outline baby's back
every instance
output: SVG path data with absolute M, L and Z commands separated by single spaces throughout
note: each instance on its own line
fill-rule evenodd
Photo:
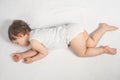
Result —
M 63 27 L 67 25 L 65 24 L 62 25 L 50 27 L 45 28 L 35 29 L 30 32 L 30 40 L 33 39 L 37 40 L 41 43 L 48 48 L 51 48 L 59 44 L 66 44 L 66 29 L 67 28 Z

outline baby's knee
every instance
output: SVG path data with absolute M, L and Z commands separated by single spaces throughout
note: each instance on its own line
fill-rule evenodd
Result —
M 86 45 L 88 48 L 92 48 L 96 47 L 95 41 L 94 41 L 90 38 L 89 38 L 86 43 Z

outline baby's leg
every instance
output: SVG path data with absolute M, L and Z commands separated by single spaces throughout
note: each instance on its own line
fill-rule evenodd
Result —
M 109 31 L 113 31 L 119 28 L 116 28 L 118 27 L 108 25 L 104 23 L 100 23 L 99 26 L 99 28 L 92 33 L 89 37 L 87 43 L 87 47 L 95 47 L 101 38 L 104 34 L 105 32 Z M 89 35 L 87 33 L 86 31 L 86 35 Z
M 98 48 L 90 48 L 86 46 L 88 45 L 86 45 L 88 37 L 84 35 L 86 34 L 86 32 L 82 32 L 84 33 L 81 33 L 73 39 L 72 40 L 70 43 L 70 46 L 72 50 L 76 53 L 76 55 L 84 57 L 87 57 L 100 55 L 106 53 L 115 54 L 116 53 L 116 49 L 115 48 L 111 48 L 107 46 Z
M 37 52 L 31 49 L 30 50 L 20 53 L 15 53 L 13 56 L 14 61 L 17 62 L 21 60 L 22 59 L 29 57 L 31 57 L 37 54 Z

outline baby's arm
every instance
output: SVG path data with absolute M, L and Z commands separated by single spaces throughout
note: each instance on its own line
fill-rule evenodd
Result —
M 29 58 L 25 58 L 24 61 L 26 63 L 30 63 L 41 59 L 47 56 L 48 52 L 46 47 L 42 45 L 39 41 L 35 40 L 31 40 L 30 43 L 31 46 L 33 50 L 37 51 L 38 52 L 37 55 L 34 56 L 30 58 L 29 56 Z
M 29 57 L 31 57 L 37 54 L 37 51 L 30 49 L 24 52 L 18 53 L 13 54 L 13 60 L 16 62 L 20 61 L 22 59 Z

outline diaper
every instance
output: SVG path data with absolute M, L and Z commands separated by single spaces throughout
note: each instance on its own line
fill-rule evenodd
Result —
M 72 23 L 68 24 L 67 26 L 65 26 L 67 32 L 66 35 L 67 40 L 66 38 L 67 41 L 67 44 L 69 44 L 73 38 L 74 38 L 79 34 L 82 32 L 84 32 L 84 28 L 86 28 L 82 26 L 78 23 Z

